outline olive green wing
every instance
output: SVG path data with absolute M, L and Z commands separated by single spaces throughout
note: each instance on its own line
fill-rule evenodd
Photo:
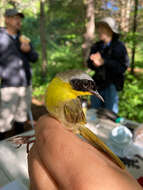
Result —
M 64 108 L 64 114 L 67 121 L 68 122 L 75 124 L 79 123 L 84 124 L 86 124 L 86 120 L 84 112 L 83 112 L 81 103 L 79 99 L 77 98 L 78 99 L 73 99 L 65 103 Z

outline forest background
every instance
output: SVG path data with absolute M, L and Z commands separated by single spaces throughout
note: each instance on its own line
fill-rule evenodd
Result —
M 33 96 L 40 100 L 44 95 L 46 87 L 50 81 L 55 75 L 56 73 L 70 69 L 81 69 L 86 70 L 89 74 L 93 74 L 90 70 L 86 68 L 86 60 L 89 53 L 90 46 L 97 40 L 96 29 L 96 23 L 100 19 L 107 16 L 113 16 L 119 24 L 121 39 L 126 45 L 130 59 L 130 67 L 126 74 L 126 80 L 123 91 L 118 94 L 120 94 L 119 111 L 119 115 L 139 122 L 143 122 L 143 0 L 101 0 L 103 1 L 95 0 L 0 0 L 0 26 L 4 26 L 4 20 L 3 16 L 5 9 L 15 7 L 22 11 L 25 15 L 23 22 L 22 33 L 30 38 L 35 48 L 39 54 L 39 61 L 35 64 L 32 65 L 33 75 Z

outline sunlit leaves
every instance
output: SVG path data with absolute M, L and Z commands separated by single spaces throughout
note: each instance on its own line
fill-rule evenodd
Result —
M 140 74 L 135 77 L 129 74 L 127 74 L 127 78 L 125 84 L 124 89 L 120 94 L 120 103 L 119 101 L 120 109 L 120 115 L 127 118 L 139 121 L 139 122 L 143 122 L 143 76 Z

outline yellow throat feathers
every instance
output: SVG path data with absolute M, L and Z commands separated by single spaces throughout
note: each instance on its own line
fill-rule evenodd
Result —
M 48 86 L 48 87 L 46 91 L 45 97 L 45 101 L 46 107 L 47 107 L 49 111 L 55 107 L 59 106 L 60 104 L 68 101 L 72 99 L 76 99 L 78 95 L 79 96 L 90 95 L 92 94 L 89 92 L 85 92 L 73 90 L 71 85 L 69 84 L 71 83 L 66 82 L 61 79 L 57 77 L 55 77 Z

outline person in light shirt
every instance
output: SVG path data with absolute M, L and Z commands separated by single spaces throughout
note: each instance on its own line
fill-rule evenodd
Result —
M 5 28 L 0 28 L 0 77 L 1 81 L 0 88 L 1 93 L 0 100 L 0 140 L 4 139 L 7 131 L 11 130 L 14 124 L 16 132 L 23 132 L 24 127 L 24 123 L 27 119 L 27 114 L 31 104 L 31 71 L 30 62 L 36 62 L 38 59 L 38 53 L 34 50 L 32 45 L 29 39 L 21 34 L 22 19 L 24 19 L 24 14 L 15 9 L 7 9 L 5 12 Z

